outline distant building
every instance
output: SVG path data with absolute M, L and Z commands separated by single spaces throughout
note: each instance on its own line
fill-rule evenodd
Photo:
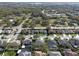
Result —
M 44 10 L 41 12 L 49 17 L 66 17 L 66 14 L 62 13 L 57 13 L 57 11 L 55 10 Z
M 52 27 L 50 23 L 50 25 L 46 27 L 34 27 L 34 29 L 29 28 L 28 27 L 26 32 L 29 34 L 33 34 L 42 33 L 47 35 L 52 34 L 58 34 L 56 33 L 61 34 L 72 34 L 77 33 L 75 34 L 79 33 L 79 27 Z M 64 38 L 69 39 L 71 37 L 67 36 L 61 36 Z

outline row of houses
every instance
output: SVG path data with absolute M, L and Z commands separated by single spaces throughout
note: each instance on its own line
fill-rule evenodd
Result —
M 66 17 L 66 14 L 62 13 L 59 13 L 55 10 L 44 10 L 41 12 L 49 17 Z
M 42 33 L 47 34 L 49 31 L 50 34 L 59 33 L 70 33 L 68 34 L 73 33 L 79 33 L 79 27 L 53 27 L 50 26 L 46 27 L 34 27 L 33 29 L 29 28 L 24 28 L 22 29 L 27 31 L 26 32 L 31 34 Z M 16 28 L 3 28 L 5 29 L 1 29 L 0 32 L 1 33 L 12 33 L 18 31 Z
M 58 45 L 62 45 L 63 48 L 67 50 L 63 50 L 63 53 L 65 56 L 76 56 L 79 54 L 75 52 L 74 52 L 71 50 L 66 49 L 65 47 L 69 46 L 69 45 L 73 47 L 74 48 L 75 48 L 79 47 L 79 35 L 77 35 L 73 37 L 75 39 L 71 40 L 64 40 L 67 39 L 67 36 L 65 35 L 62 36 L 62 39 L 64 37 L 64 39 L 63 39 L 57 41 L 56 42 L 55 37 L 57 37 L 57 35 L 52 35 L 54 36 L 48 36 L 49 40 L 50 39 L 47 43 L 47 45 L 49 49 L 53 49 L 55 51 L 47 51 L 47 53 L 37 49 L 35 51 L 34 50 L 32 54 L 32 52 L 27 50 L 27 47 L 29 50 L 29 48 L 32 44 L 33 40 L 28 38 L 25 38 L 21 43 L 20 40 L 14 40 L 9 42 L 8 45 L 12 47 L 14 47 L 21 46 L 22 43 L 22 47 L 21 49 L 17 51 L 17 55 L 20 56 L 33 56 L 31 55 L 38 56 L 49 56 L 47 55 L 52 56 L 61 56 L 62 54 L 59 50 L 58 52 L 57 49 L 59 49 Z M 34 44 L 35 42 L 35 46 L 41 46 L 45 44 L 45 40 L 46 36 L 41 36 L 36 39 L 38 40 L 35 40 Z M 3 40 L 0 40 L 0 51 L 2 51 L 6 49 L 4 48 L 2 47 L 5 46 L 3 47 L 7 46 L 7 41 Z M 69 35 L 69 37 L 70 37 L 70 36 Z M 72 38 L 72 37 L 71 36 L 71 38 Z M 53 38 L 54 38 L 54 39 L 53 40 Z M 60 48 L 61 48 L 61 47 L 60 46 Z M 19 52 L 18 53 L 18 51 L 19 51 Z
M 32 53 L 28 51 L 24 50 L 19 50 L 18 52 L 18 56 L 62 56 L 60 52 L 58 51 L 49 51 L 46 53 L 45 53 L 41 51 L 34 51 L 34 55 L 32 55 Z M 78 56 L 78 54 L 77 53 L 70 50 L 71 51 L 64 50 L 64 52 L 63 52 L 65 56 Z
M 23 48 L 17 51 L 18 56 L 62 56 L 62 53 L 59 51 L 56 50 L 59 49 L 58 46 L 59 45 L 63 46 L 59 48 L 63 48 L 65 49 L 63 51 L 63 55 L 66 56 L 78 56 L 78 53 L 71 50 L 72 49 L 66 48 L 63 47 L 69 46 L 69 42 L 71 46 L 72 46 L 76 48 L 79 47 L 79 40 L 75 39 L 77 40 L 72 40 L 68 41 L 64 40 L 58 40 L 58 42 L 54 40 L 49 40 L 47 44 L 49 49 L 53 49 L 53 51 L 47 51 L 47 53 L 40 50 L 41 49 L 36 49 L 36 50 L 32 52 L 27 50 L 28 46 L 32 45 L 31 42 L 32 44 L 32 40 L 30 39 L 26 39 L 22 42 L 24 46 L 25 47 L 21 47 Z M 42 38 L 38 38 L 35 42 L 35 45 L 38 46 L 43 46 L 45 42 L 46 41 Z
M 79 29 L 49 29 L 51 30 L 45 29 L 27 29 L 25 33 L 28 34 L 36 34 L 40 33 L 47 34 L 58 34 L 56 33 L 61 34 L 78 34 L 79 33 Z

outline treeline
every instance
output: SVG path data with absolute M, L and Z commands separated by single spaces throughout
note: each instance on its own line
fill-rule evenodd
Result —
M 0 18 L 5 17 L 9 15 L 11 15 L 20 16 L 22 14 L 26 14 L 34 12 L 39 12 L 43 9 L 39 8 L 26 8 L 19 7 L 15 8 L 0 8 Z

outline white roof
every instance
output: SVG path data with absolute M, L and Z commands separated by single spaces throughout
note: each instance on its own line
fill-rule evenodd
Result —
M 53 36 L 49 36 L 47 37 L 51 40 L 54 40 L 55 37 Z
M 57 37 L 57 35 L 55 34 L 52 36 Z
M 1 28 L 0 33 L 2 33 L 2 29 Z
M 25 45 L 22 45 L 22 48 L 25 48 Z
M 16 52 L 18 53 L 22 52 L 21 51 L 21 49 Z
M 68 37 L 71 39 L 72 37 L 69 33 Z
M 47 53 L 51 56 L 61 56 L 61 53 L 58 51 L 50 51 Z
M 60 38 L 61 40 L 66 39 L 68 39 L 69 41 L 70 37 L 64 34 L 62 35 L 64 36 L 60 36 Z
M 31 52 L 29 52 L 24 50 L 20 50 L 17 52 L 19 55 L 20 56 L 31 56 Z
M 10 19 L 10 22 L 13 22 L 13 19 Z

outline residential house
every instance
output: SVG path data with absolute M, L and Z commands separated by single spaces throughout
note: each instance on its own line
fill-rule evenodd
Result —
M 69 46 L 72 46 L 67 42 L 69 41 L 63 40 L 58 40 L 58 42 L 59 46 L 65 48 L 69 48 Z
M 17 51 L 18 56 L 31 56 L 31 52 L 24 50 L 26 49 L 22 49 Z
M 66 50 L 63 52 L 65 56 L 78 56 L 78 54 L 77 53 L 70 50 Z
M 2 32 L 2 28 L 0 31 L 0 35 Z
M 64 33 L 61 37 L 60 35 L 60 39 L 63 40 L 65 39 L 69 40 L 71 38 L 65 34 Z
M 49 51 L 46 53 L 50 56 L 62 56 L 60 52 L 58 51 Z
M 17 47 L 21 45 L 21 44 L 20 40 L 14 40 L 12 41 L 11 41 L 7 44 L 12 47 Z
M 46 53 L 45 53 L 41 51 L 34 51 L 34 55 L 37 56 L 46 56 Z
M 32 39 L 25 39 L 25 41 L 24 39 L 22 43 L 25 45 L 30 45 L 32 43 Z
M 75 48 L 79 47 L 79 40 L 75 39 L 71 40 L 68 42 Z
M 4 47 L 7 46 L 7 41 L 5 40 L 0 40 L 0 47 Z
M 40 38 L 35 41 L 35 45 L 39 46 L 44 45 L 45 41 L 44 39 Z
M 79 36 L 78 33 L 75 37 L 74 35 L 74 39 L 78 39 L 79 41 Z
M 1 52 L 5 51 L 4 50 L 1 46 L 0 51 Z
M 26 48 L 31 46 L 32 40 L 33 39 L 27 39 L 23 40 L 22 44 L 24 45 L 21 47 L 25 47 Z
M 48 45 L 49 49 L 56 49 L 54 50 L 58 49 L 57 44 L 58 43 L 54 40 L 50 40 L 49 42 L 48 40 Z

